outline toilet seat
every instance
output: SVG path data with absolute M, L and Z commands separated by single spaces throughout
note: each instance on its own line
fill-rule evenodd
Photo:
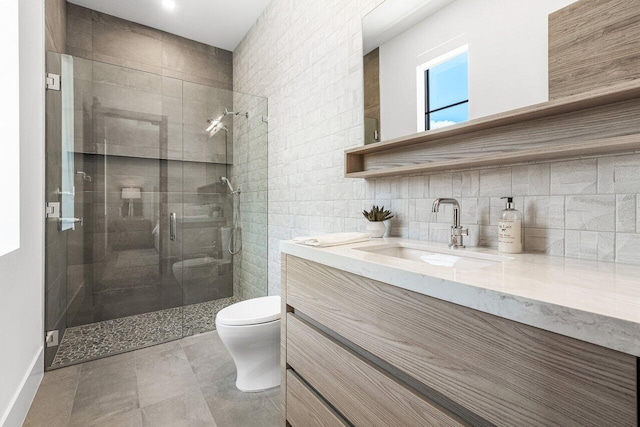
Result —
M 267 297 L 254 298 L 236 303 L 221 310 L 216 317 L 216 323 L 228 326 L 243 326 L 256 325 L 276 321 L 281 318 L 281 305 L 279 296 L 269 296 Z

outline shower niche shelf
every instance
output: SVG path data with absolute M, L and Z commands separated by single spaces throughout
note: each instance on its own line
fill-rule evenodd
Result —
M 399 176 L 420 173 L 512 164 L 640 150 L 640 82 L 635 81 L 592 91 L 477 119 L 440 129 L 418 133 L 345 151 L 345 178 L 372 178 L 388 176 Z

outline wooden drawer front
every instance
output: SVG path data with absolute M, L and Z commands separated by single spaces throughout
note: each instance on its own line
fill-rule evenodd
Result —
M 430 402 L 334 340 L 290 313 L 287 320 L 287 363 L 303 378 L 354 425 L 371 427 L 376 426 L 460 426 L 460 423 Z M 291 408 L 288 401 L 287 408 Z
M 500 425 L 598 425 L 635 426 L 637 422 L 636 405 L 636 358 L 631 356 L 415 293 L 288 255 L 286 299 L 287 304 L 462 406 L 488 421 Z
M 292 427 L 323 427 L 348 426 L 348 424 L 333 410 L 312 390 L 305 385 L 293 371 L 287 369 L 286 373 L 287 387 L 287 420 Z

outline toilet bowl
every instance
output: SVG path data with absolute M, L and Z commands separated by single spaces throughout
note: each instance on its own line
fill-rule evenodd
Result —
M 244 392 L 256 392 L 280 385 L 280 317 L 281 309 L 279 296 L 269 296 L 242 301 L 222 309 L 217 315 L 215 322 L 220 339 L 231 355 L 237 370 L 236 388 Z

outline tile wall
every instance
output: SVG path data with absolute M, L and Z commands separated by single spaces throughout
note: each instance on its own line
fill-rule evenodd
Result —
M 304 234 L 359 230 L 365 227 L 360 211 L 374 203 L 390 206 L 398 216 L 390 225 L 390 234 L 426 240 L 445 241 L 452 212 L 446 210 L 437 215 L 431 215 L 431 203 L 435 197 L 453 196 L 462 199 L 463 225 L 470 225 L 470 243 L 492 247 L 496 245 L 497 216 L 504 203 L 498 197 L 513 195 L 518 208 L 526 215 L 526 250 L 565 256 L 640 264 L 640 232 L 638 200 L 640 189 L 640 154 L 614 156 L 399 178 L 390 178 L 367 181 L 343 178 L 343 150 L 363 143 L 363 99 L 361 17 L 379 4 L 381 0 L 334 0 L 323 2 L 298 2 L 291 0 L 274 0 L 234 52 L 234 86 L 236 90 L 268 97 L 270 114 L 269 169 L 269 294 L 279 293 L 280 283 L 279 241 Z
M 231 90 L 233 81 L 232 52 L 190 40 L 158 30 L 68 3 L 67 8 L 67 53 L 73 56 L 111 64 L 224 89 Z
M 267 220 L 268 166 L 267 162 L 268 150 L 268 115 L 268 99 L 234 92 L 234 107 L 237 111 L 249 113 L 249 117 L 237 116 L 233 122 L 234 133 L 233 164 L 230 168 L 230 175 L 233 185 L 242 191 L 236 202 L 239 202 L 240 220 L 240 230 L 234 237 L 236 242 L 241 241 L 242 251 L 234 257 L 233 268 L 234 296 L 243 299 L 265 296 L 267 289 Z

